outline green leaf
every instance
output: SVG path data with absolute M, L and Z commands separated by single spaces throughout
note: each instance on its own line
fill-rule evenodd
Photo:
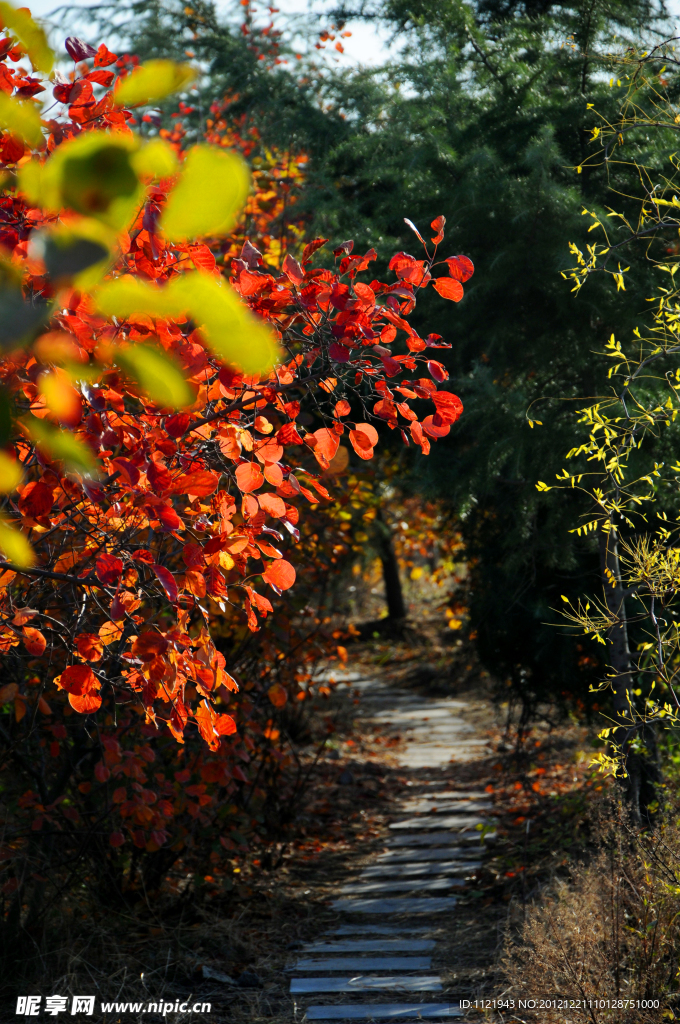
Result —
M 4 519 L 0 517 L 0 550 L 7 560 L 22 568 L 31 567 L 35 562 L 35 555 L 29 542 L 23 533 L 10 526 Z
M 70 239 L 57 236 L 49 236 L 45 241 L 44 258 L 47 271 L 51 278 L 60 280 L 72 278 L 81 272 L 106 259 L 109 255 L 109 251 L 100 243 L 81 237 L 74 236 Z
M 108 317 L 116 316 L 120 320 L 139 313 L 145 313 L 150 316 L 169 316 L 181 314 L 184 310 L 182 298 L 176 295 L 171 284 L 162 288 L 148 284 L 131 275 L 124 275 L 116 279 L 105 283 L 99 288 L 94 296 L 98 309 Z
M 170 195 L 160 222 L 160 228 L 170 241 L 177 241 L 209 235 L 225 234 L 231 229 L 244 205 L 250 186 L 250 172 L 240 156 L 206 145 L 198 145 L 189 150 L 177 185 Z
M 54 64 L 54 55 L 48 44 L 46 34 L 40 25 L 35 22 L 26 8 L 16 9 L 4 0 L 0 0 L 0 23 L 17 37 L 23 45 L 35 69 L 47 74 L 52 72 Z
M 64 466 L 94 477 L 98 472 L 98 465 L 90 448 L 75 438 L 72 433 L 67 430 L 55 427 L 50 424 L 45 420 L 39 420 L 34 417 L 26 417 L 21 421 L 38 447 L 44 450 L 50 458 L 63 462 Z
M 21 139 L 33 148 L 39 147 L 43 140 L 40 116 L 37 109 L 33 103 L 16 99 L 9 96 L 5 92 L 0 92 L 0 127 Z
M 180 408 L 192 404 L 195 399 L 195 393 L 185 379 L 178 365 L 160 348 L 148 344 L 116 349 L 114 354 L 116 363 L 138 382 L 140 386 L 159 407 L 166 408 Z
M 156 103 L 171 94 L 181 90 L 196 78 L 196 71 L 187 64 L 177 64 L 167 59 L 155 59 L 144 63 L 116 85 L 113 97 L 114 103 L 120 106 L 135 106 Z

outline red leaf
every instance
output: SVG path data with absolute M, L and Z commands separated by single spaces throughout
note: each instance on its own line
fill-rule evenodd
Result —
M 106 67 L 113 63 L 118 59 L 117 55 L 108 50 L 105 44 L 101 43 L 99 46 L 96 54 L 94 58 L 94 67 Z
M 300 436 L 294 423 L 285 423 L 279 430 L 275 436 L 279 444 L 284 445 L 302 444 L 304 439 Z
M 339 437 L 332 431 L 327 428 L 320 428 L 315 431 L 313 436 L 317 439 L 317 445 L 313 448 L 315 456 L 322 455 L 329 463 L 335 455 L 339 446 Z
M 441 215 L 431 222 L 431 227 L 436 233 L 435 237 L 432 238 L 432 242 L 436 245 L 438 245 L 443 241 L 444 235 L 444 229 L 446 221 L 445 216 Z
M 218 750 L 220 740 L 215 728 L 215 722 L 216 718 L 214 710 L 204 699 L 194 713 L 200 734 L 207 743 L 212 751 Z
M 215 256 L 207 245 L 198 245 L 196 246 L 191 246 L 189 250 L 189 254 L 192 261 L 197 269 L 211 274 L 216 269 L 216 263 Z
M 399 362 L 390 356 L 382 356 L 381 358 L 386 373 L 390 378 L 402 372 L 402 367 Z
M 218 601 L 226 595 L 227 589 L 224 577 L 218 565 L 212 564 L 204 572 L 205 583 L 208 594 Z
M 112 847 L 117 848 L 123 845 L 125 841 L 125 837 L 123 833 L 118 831 L 116 832 L 112 832 L 109 836 L 109 843 Z
M 448 435 L 450 431 L 450 425 L 446 424 L 438 425 L 434 424 L 433 420 L 433 416 L 429 415 L 423 420 L 421 425 L 424 433 L 433 438 L 437 439 Z
M 102 702 L 101 696 L 95 692 L 89 692 L 82 695 L 76 695 L 69 692 L 68 699 L 70 704 L 76 712 L 83 714 L 88 714 L 98 710 Z
M 168 598 L 172 603 L 176 603 L 178 599 L 178 591 L 177 584 L 171 572 L 164 567 L 154 563 L 151 567 L 162 586 Z
M 471 260 L 467 256 L 460 255 L 453 257 L 447 258 L 446 262 L 448 266 L 451 277 L 464 283 L 472 277 L 474 273 L 474 266 Z
M 18 504 L 19 509 L 23 515 L 34 518 L 46 515 L 50 512 L 53 502 L 53 493 L 52 488 L 42 481 L 31 481 L 23 488 Z
M 215 732 L 219 735 L 233 735 L 236 731 L 236 724 L 233 718 L 227 714 L 220 714 L 216 716 L 214 724 Z
M 435 290 L 444 298 L 457 302 L 462 299 L 464 293 L 460 281 L 449 278 L 443 277 L 435 280 L 434 285 Z
M 111 85 L 115 76 L 113 72 L 101 69 L 97 69 L 82 77 L 87 80 L 107 87 Z
M 182 522 L 175 509 L 169 506 L 161 506 L 157 511 L 158 518 L 161 524 L 162 530 L 166 532 L 171 532 L 178 529 L 182 526 Z
M 337 402 L 334 409 L 335 415 L 338 417 L 342 417 L 347 416 L 351 411 L 350 403 L 343 399 Z
M 56 677 L 54 681 L 59 688 L 74 696 L 82 696 L 100 688 L 100 683 L 89 666 L 82 664 L 76 664 L 66 668 L 60 677 Z
M 287 254 L 283 262 L 282 267 L 284 273 L 295 285 L 300 285 L 304 278 L 305 272 L 297 261 L 289 254 Z
M 269 564 L 266 570 L 262 575 L 262 578 L 273 587 L 280 591 L 288 590 L 295 582 L 296 576 L 296 572 L 292 564 L 284 559 L 279 559 Z
M 101 553 L 96 560 L 96 574 L 102 584 L 107 585 L 114 585 L 118 583 L 123 569 L 123 563 L 121 559 L 116 556 L 106 553 Z
M 36 628 L 32 627 L 24 626 L 23 630 L 24 640 L 24 644 L 29 654 L 36 656 L 41 656 L 44 652 L 46 648 L 46 640 L 42 632 Z
M 429 360 L 427 364 L 428 370 L 433 378 L 440 383 L 444 382 L 449 378 L 449 374 L 445 367 L 439 362 L 435 360 Z
M 325 244 L 329 240 L 326 238 L 317 238 L 306 244 L 302 257 L 302 262 L 303 264 L 309 260 L 312 254 Z
M 103 643 L 101 639 L 97 634 L 91 633 L 82 633 L 75 637 L 75 643 L 78 654 L 86 660 L 93 662 L 99 661 L 103 653 Z
M 262 472 L 256 462 L 245 462 L 237 466 L 235 474 L 237 485 L 240 491 L 245 494 L 255 490 L 262 486 L 264 479 Z
M 199 471 L 180 476 L 172 483 L 171 493 L 178 494 L 194 495 L 196 497 L 207 497 L 215 491 L 219 483 L 219 477 L 217 473 L 207 470 Z

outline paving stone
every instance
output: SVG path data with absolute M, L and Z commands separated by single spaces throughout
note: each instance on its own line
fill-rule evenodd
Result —
M 447 828 L 452 829 L 472 828 L 480 824 L 484 825 L 489 823 L 487 819 L 476 816 L 459 815 L 426 816 L 404 819 L 390 824 L 389 829 L 398 830 Z
M 427 1018 L 433 1024 L 443 1024 L 443 1021 L 462 1016 L 462 1012 L 458 1006 L 449 1004 L 352 1004 L 345 1006 L 337 1005 L 325 1007 L 320 1006 L 308 1007 L 306 1014 L 306 1020 L 358 1020 L 373 1021 L 387 1019 L 402 1021 L 407 1024 Z
M 473 862 L 487 851 L 477 840 L 477 845 L 464 847 L 459 846 L 447 847 L 443 849 L 436 848 L 410 849 L 400 849 L 396 852 L 390 852 L 379 855 L 376 859 L 375 866 L 413 862 L 430 862 L 455 860 L 463 865 L 471 861 Z
M 393 939 L 382 938 L 378 939 L 358 939 L 335 942 L 319 942 L 303 945 L 303 952 L 312 953 L 343 953 L 366 952 L 388 953 L 397 952 L 407 952 L 411 953 L 431 951 L 435 946 L 435 941 L 431 939 Z
M 364 957 L 308 958 L 299 960 L 293 969 L 295 971 L 337 971 L 356 972 L 377 971 L 401 971 L 430 970 L 432 965 L 430 956 L 383 956 L 381 957 Z
M 433 1024 L 454 1018 L 463 1016 L 458 1004 L 410 1003 L 408 1004 L 358 1004 L 322 1006 L 309 1006 L 306 1011 L 306 1020 L 334 1020 L 338 1021 L 360 1020 L 371 1021 L 387 1019 L 402 1021 L 406 1024 L 428 1018 Z
M 387 879 L 383 881 L 374 881 L 349 883 L 340 890 L 343 895 L 377 894 L 391 892 L 404 892 L 408 893 L 423 892 L 439 892 L 465 885 L 464 879 L 446 877 L 444 878 L 407 880 L 395 879 Z
M 434 876 L 470 874 L 481 868 L 483 862 L 459 859 L 454 861 L 406 862 L 395 864 L 393 862 L 376 864 L 364 870 L 358 880 L 375 878 L 426 877 Z
M 423 897 L 421 898 L 412 898 L 338 899 L 333 901 L 332 908 L 338 912 L 378 914 L 438 913 L 451 910 L 457 905 L 457 897 Z
M 406 932 L 410 935 L 426 935 L 432 932 L 432 927 L 413 927 L 407 924 L 401 925 L 398 924 L 393 926 L 367 923 L 352 923 L 339 926 L 327 933 L 331 935 L 365 935 L 369 934 L 392 935 L 398 935 Z
M 444 845 L 457 846 L 464 842 L 477 844 L 482 849 L 480 832 L 475 830 L 470 832 L 435 832 L 411 833 L 404 835 L 395 835 L 387 840 L 387 847 L 412 846 L 437 846 Z M 496 832 L 484 835 L 484 841 L 495 840 Z M 437 824 L 442 825 L 441 820 Z
M 352 977 L 338 978 L 296 978 L 291 980 L 289 991 L 294 994 L 325 992 L 329 993 L 380 990 L 394 990 L 414 992 L 437 992 L 443 989 L 441 978 L 436 975 L 406 975 L 398 976 L 356 975 Z
M 412 813 L 434 813 L 441 814 L 445 813 L 468 814 L 475 812 L 492 810 L 494 804 L 490 801 L 452 800 L 422 799 L 407 800 L 400 805 L 400 810 Z

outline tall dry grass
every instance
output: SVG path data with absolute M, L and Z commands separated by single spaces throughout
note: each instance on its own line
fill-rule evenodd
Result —
M 544 1024 L 650 1024 L 680 1018 L 680 806 L 671 807 L 654 832 L 645 833 L 631 826 L 621 806 L 612 801 L 599 809 L 594 850 L 588 861 L 572 867 L 567 877 L 555 878 L 531 905 L 517 908 L 503 963 L 507 986 L 505 996 L 515 1000 L 512 1020 Z M 520 1000 L 535 1000 L 538 1005 L 519 1006 Z

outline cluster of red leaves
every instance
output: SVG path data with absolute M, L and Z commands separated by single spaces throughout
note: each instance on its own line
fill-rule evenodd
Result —
M 228 267 L 233 285 L 247 304 L 277 330 L 286 358 L 266 377 L 248 376 L 219 362 L 190 321 L 139 315 L 113 322 L 98 314 L 88 295 L 57 288 L 30 246 L 33 234 L 56 218 L 32 207 L 11 185 L 0 196 L 0 242 L 33 301 L 55 299 L 56 314 L 34 346 L 7 350 L 0 361 L 0 384 L 24 422 L 43 420 L 87 446 L 101 467 L 100 477 L 73 472 L 33 440 L 18 420 L 6 447 L 22 464 L 25 480 L 5 503 L 5 514 L 28 535 L 38 560 L 32 569 L 0 564 L 0 646 L 11 680 L 0 689 L 3 744 L 35 785 L 17 797 L 15 812 L 30 830 L 96 829 L 106 821 L 112 848 L 130 840 L 153 854 L 167 842 L 170 819 L 189 822 L 173 834 L 171 861 L 190 841 L 193 828 L 224 831 L 225 801 L 245 783 L 280 771 L 285 762 L 270 712 L 283 707 L 304 675 L 292 665 L 287 687 L 279 663 L 292 650 L 303 665 L 330 647 L 310 648 L 310 636 L 319 630 L 308 602 L 345 547 L 330 529 L 325 549 L 312 522 L 330 497 L 322 476 L 331 472 L 344 433 L 359 459 L 370 460 L 379 437 L 375 424 L 385 423 L 427 452 L 431 441 L 445 435 L 463 410 L 456 396 L 440 388 L 448 373 L 425 352 L 445 345 L 435 334 L 421 340 L 407 319 L 436 262 L 399 253 L 390 263 L 397 283 L 360 282 L 376 253 L 354 256 L 351 241 L 335 249 L 336 269 L 312 269 L 311 258 L 324 239 L 307 244 L 300 261 L 277 253 L 266 261 L 248 240 Z M 48 123 L 47 152 L 85 130 L 126 130 L 134 115 L 110 102 L 114 73 L 131 65 L 101 46 L 52 89 L 62 111 Z M 167 194 L 161 182 L 120 240 L 120 258 L 114 270 L 164 285 L 189 264 L 218 276 L 222 271 L 214 253 L 229 247 L 190 243 L 168 246 L 155 227 Z M 144 343 L 153 336 L 180 365 L 198 397 L 189 411 L 178 413 L 155 406 L 109 359 L 112 345 Z M 55 352 L 88 370 L 78 387 L 62 382 L 58 410 L 41 383 L 61 372 Z M 18 96 L 47 87 L 20 71 L 10 74 L 2 61 L 19 53 L 11 46 L 0 58 L 3 88 Z M 471 263 L 453 256 L 435 285 L 440 294 L 470 276 Z M 277 643 L 265 638 L 249 663 L 241 654 L 273 610 L 277 600 Z M 297 577 L 292 558 L 308 567 L 310 585 L 297 608 L 288 594 Z M 24 158 L 24 145 L 5 132 L 0 150 L 8 166 Z M 97 742 L 72 719 L 99 711 Z M 306 399 L 318 420 L 307 429 L 300 420 Z M 259 723 L 254 695 L 261 694 L 271 716 Z M 252 694 L 234 700 L 238 678 Z M 436 219 L 435 251 L 443 236 L 443 218 Z M 392 354 L 398 336 L 405 340 L 406 353 Z M 310 528 L 299 520 L 305 505 Z M 223 846 L 239 843 L 224 833 Z

